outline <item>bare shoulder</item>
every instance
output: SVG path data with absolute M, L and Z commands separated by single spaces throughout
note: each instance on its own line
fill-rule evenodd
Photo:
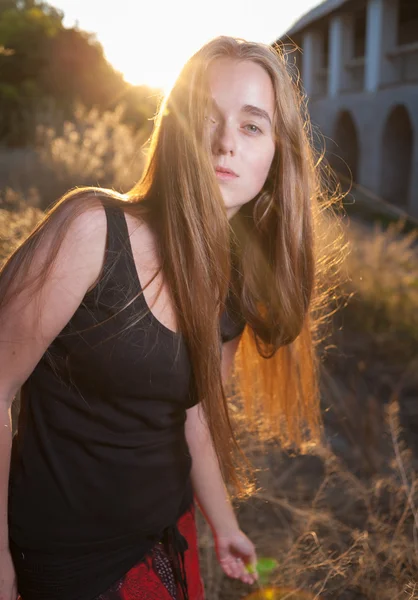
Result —
M 3 303 L 0 312 L 0 328 L 2 332 L 0 347 L 0 361 L 5 375 L 0 380 L 0 402 L 10 403 L 13 396 L 33 370 L 43 354 L 55 338 L 69 321 L 82 302 L 89 285 L 94 281 L 100 271 L 105 251 L 107 224 L 103 205 L 87 201 L 85 205 L 81 203 L 64 204 L 47 216 L 33 240 L 32 246 L 22 246 L 15 255 L 14 264 L 18 264 L 24 252 L 30 257 L 28 268 L 21 272 L 18 268 L 6 287 L 8 301 Z
M 91 198 L 86 205 L 85 210 L 78 211 L 72 220 L 68 229 L 68 234 L 76 240 L 76 239 L 86 245 L 90 244 L 92 251 L 94 245 L 98 240 L 106 237 L 107 225 L 106 213 L 103 205 L 98 198 Z
M 98 198 L 85 198 L 86 209 L 75 208 L 71 206 L 65 207 L 60 216 L 57 220 L 63 219 L 65 228 L 59 252 L 57 258 L 58 262 L 57 267 L 62 277 L 66 277 L 66 271 L 71 271 L 73 276 L 76 271 L 85 274 L 83 278 L 84 284 L 89 283 L 87 290 L 93 287 L 101 272 L 104 260 L 107 232 L 107 224 L 106 213 L 103 205 Z M 70 213 L 75 210 L 75 214 Z

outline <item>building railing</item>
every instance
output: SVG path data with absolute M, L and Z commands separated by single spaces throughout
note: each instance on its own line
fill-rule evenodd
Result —
M 399 83 L 409 83 L 418 81 L 418 41 L 398 46 L 386 54 L 387 58 L 395 65 L 395 74 L 391 81 L 389 82 L 391 85 Z
M 327 94 L 328 87 L 329 67 L 322 67 L 318 70 L 317 75 L 316 88 L 314 92 L 313 96 L 326 96 Z
M 345 86 L 344 92 L 356 92 L 364 90 L 365 57 L 363 56 L 353 58 L 347 61 L 344 68 L 349 72 L 349 78 L 348 85 Z

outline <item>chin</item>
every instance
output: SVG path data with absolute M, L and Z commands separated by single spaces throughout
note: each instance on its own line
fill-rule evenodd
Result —
M 233 199 L 229 198 L 225 198 L 225 196 L 223 196 L 223 198 L 224 204 L 227 210 L 233 210 L 231 209 L 238 210 L 243 204 L 243 202 L 239 202 Z

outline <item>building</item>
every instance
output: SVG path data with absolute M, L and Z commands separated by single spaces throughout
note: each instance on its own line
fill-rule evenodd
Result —
M 327 0 L 301 18 L 280 41 L 287 43 L 292 40 L 301 48 L 301 53 L 296 52 L 296 61 L 309 102 L 308 106 L 313 124 L 318 126 L 325 139 L 329 161 L 336 170 L 347 176 L 351 170 L 353 180 L 381 197 L 418 216 L 418 0 Z

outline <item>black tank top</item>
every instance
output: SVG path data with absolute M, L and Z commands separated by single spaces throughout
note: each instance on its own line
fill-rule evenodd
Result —
M 142 294 L 125 310 L 118 312 L 126 303 L 127 289 L 135 296 L 141 289 L 132 253 L 125 215 L 121 209 L 106 207 L 107 227 L 106 253 L 103 274 L 97 286 L 87 294 L 69 322 L 49 347 L 22 388 L 18 431 L 13 440 L 9 498 L 9 521 L 10 545 L 17 573 L 18 589 L 24 600 L 90 600 L 106 590 L 149 551 L 194 500 L 190 478 L 191 459 L 184 432 L 186 409 L 196 404 L 188 352 L 181 335 L 166 328 L 150 311 Z M 224 342 L 241 332 L 245 324 L 235 315 L 230 319 L 225 312 L 221 324 Z M 143 313 L 143 318 L 129 329 L 126 325 Z

